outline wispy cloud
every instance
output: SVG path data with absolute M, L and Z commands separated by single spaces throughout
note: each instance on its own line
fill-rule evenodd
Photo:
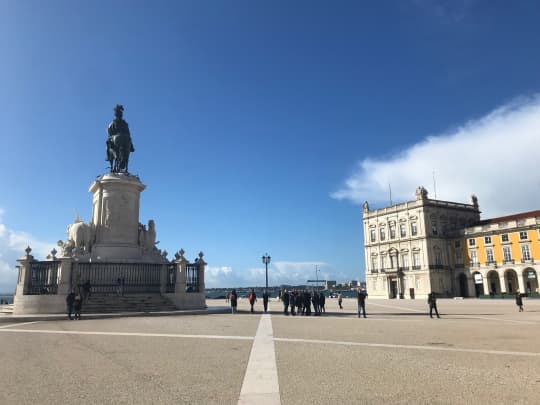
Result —
M 3 219 L 5 211 L 0 207 L 0 292 L 9 293 L 14 291 L 18 275 L 15 267 L 17 259 L 25 254 L 24 250 L 29 246 L 32 248 L 32 254 L 39 259 L 44 259 L 45 257 L 55 245 L 54 243 L 41 241 L 27 233 L 10 229 L 5 225 Z
M 411 0 L 413 5 L 424 12 L 429 16 L 433 17 L 442 22 L 447 23 L 460 23 L 470 16 L 476 1 L 472 0 L 453 0 L 449 1 L 445 0 Z
M 540 136 L 540 95 L 517 99 L 495 110 L 486 116 L 468 123 L 447 133 L 428 137 L 416 144 L 387 159 L 368 157 L 358 163 L 356 169 L 345 181 L 342 187 L 332 194 L 333 198 L 347 200 L 360 204 L 367 200 L 373 206 L 388 205 L 390 184 L 394 202 L 414 199 L 415 188 L 422 185 L 430 190 L 430 197 L 434 197 L 434 176 L 437 199 L 468 202 L 471 194 L 476 194 L 484 217 L 496 216 L 540 208 L 540 160 L 537 155 Z

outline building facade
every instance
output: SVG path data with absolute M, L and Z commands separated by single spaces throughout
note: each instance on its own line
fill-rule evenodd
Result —
M 538 273 L 540 269 L 540 210 L 483 220 L 476 224 L 459 231 L 450 247 L 453 258 L 457 284 L 456 295 L 467 297 L 473 296 L 513 294 L 517 292 L 531 294 L 539 294 Z
M 473 194 L 470 205 L 427 198 L 429 193 L 422 187 L 416 189 L 416 200 L 370 211 L 368 203 L 364 203 L 363 212 L 366 270 L 366 282 L 370 297 L 389 298 L 425 298 L 431 291 L 440 296 L 458 296 L 467 297 L 494 294 L 513 294 L 517 291 L 533 294 L 538 292 L 538 275 L 540 259 L 540 211 L 536 211 L 485 220 L 480 220 L 480 212 L 477 198 Z

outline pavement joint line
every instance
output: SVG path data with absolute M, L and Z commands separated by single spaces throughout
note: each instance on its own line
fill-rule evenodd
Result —
M 505 355 L 532 357 L 540 357 L 540 353 L 532 352 L 502 351 L 497 350 L 481 349 L 454 348 L 446 347 L 437 347 L 414 345 L 406 345 L 359 342 L 334 341 L 322 340 L 298 339 L 292 338 L 275 338 L 272 340 L 280 342 L 301 343 L 326 344 L 348 346 L 358 346 L 365 347 L 386 348 L 409 349 L 416 350 L 439 351 L 453 352 L 476 353 L 482 354 Z
M 245 374 L 239 398 L 238 405 L 250 405 L 254 404 L 265 405 L 281 405 L 274 341 L 271 316 L 270 314 L 262 314 L 253 344 Z
M 160 337 L 183 338 L 212 339 L 237 340 L 252 340 L 255 338 L 251 336 L 238 336 L 216 335 L 194 335 L 182 334 L 160 333 L 147 333 L 127 332 L 81 331 L 68 331 L 36 329 L 0 329 L 0 333 L 32 333 L 55 334 L 82 335 L 89 335 L 122 336 L 145 337 Z
M 372 306 L 377 306 L 387 308 L 404 310 L 405 311 L 420 313 L 428 313 L 428 311 L 424 310 L 420 310 L 414 309 L 398 306 L 390 305 L 376 304 L 372 302 L 370 302 L 369 305 Z
M 41 321 L 30 321 L 32 322 L 16 323 L 5 325 L 0 326 L 0 329 L 7 328 L 14 326 L 19 326 L 33 324 L 40 322 Z

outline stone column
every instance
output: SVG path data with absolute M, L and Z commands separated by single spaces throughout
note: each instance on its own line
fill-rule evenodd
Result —
M 60 264 L 59 268 L 58 291 L 58 295 L 68 295 L 72 288 L 71 282 L 73 280 L 71 279 L 72 273 L 72 265 L 73 259 L 70 257 L 59 257 Z
M 176 276 L 175 295 L 186 294 L 186 271 L 187 261 L 182 255 L 179 259 L 175 261 L 176 267 Z
M 520 274 L 516 271 L 518 286 L 520 293 L 522 293 L 522 294 L 527 292 L 526 289 L 526 285 L 524 281 L 523 272 Z
M 25 249 L 26 255 L 17 260 L 20 264 L 17 266 L 19 270 L 19 274 L 17 286 L 15 295 L 21 296 L 27 293 L 30 282 L 31 276 L 31 263 L 34 262 L 34 257 L 30 253 L 32 249 L 29 246 Z
M 205 290 L 205 268 L 207 264 L 203 259 L 204 253 L 201 251 L 199 254 L 199 259 L 197 263 L 198 264 L 198 268 L 199 288 L 199 292 L 204 294 Z
M 506 283 L 505 279 L 504 274 L 503 275 L 499 275 L 500 283 L 501 293 L 505 293 L 507 292 Z
M 490 294 L 490 290 L 489 281 L 487 275 L 482 274 L 483 278 L 483 280 L 484 294 L 488 295 Z

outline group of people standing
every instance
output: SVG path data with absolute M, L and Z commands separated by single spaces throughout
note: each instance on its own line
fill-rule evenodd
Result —
M 324 293 L 316 290 L 308 291 L 310 290 L 296 290 L 288 291 L 284 289 L 280 297 L 284 308 L 283 313 L 286 315 L 297 315 L 310 316 L 312 312 L 311 309 L 313 306 L 313 312 L 314 316 L 319 316 L 326 311 L 325 307 L 326 297 Z

